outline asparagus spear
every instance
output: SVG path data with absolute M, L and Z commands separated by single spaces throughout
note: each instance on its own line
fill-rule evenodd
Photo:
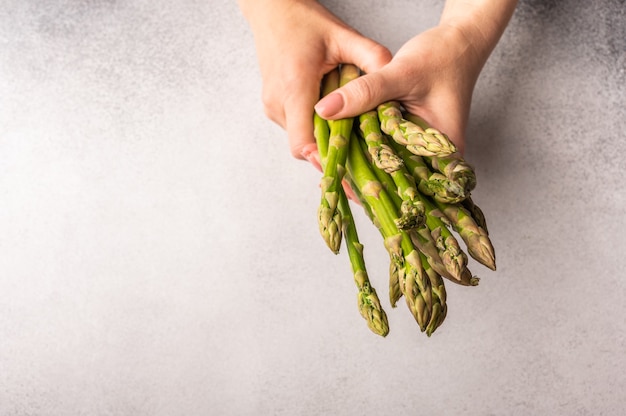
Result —
M 350 184 L 366 212 L 383 237 L 385 246 L 390 256 L 390 279 L 389 296 L 392 307 L 403 296 L 420 329 L 429 336 L 442 324 L 447 313 L 446 295 L 443 276 L 461 285 L 474 286 L 480 281 L 467 269 L 467 257 L 448 228 L 453 228 L 465 242 L 471 256 L 483 264 L 495 270 L 495 258 L 483 214 L 469 196 L 476 184 L 475 174 L 446 136 L 428 126 L 421 118 L 409 114 L 403 115 L 399 102 L 390 102 L 379 106 L 376 112 L 368 112 L 359 117 L 359 130 L 364 140 L 360 140 L 353 131 L 355 118 L 349 120 L 349 129 L 345 120 L 325 121 L 315 114 L 315 133 L 323 169 L 321 214 L 324 204 L 328 210 L 334 209 L 336 217 L 331 217 L 327 222 L 331 227 L 322 228 L 322 217 L 320 213 L 320 229 L 337 249 L 342 237 L 346 245 L 358 290 L 359 310 L 373 332 L 384 336 L 389 332 L 387 317 L 366 272 L 362 246 L 359 242 L 349 202 L 341 185 L 342 179 Z M 400 219 L 408 212 L 409 202 L 421 204 L 423 222 L 410 227 L 405 227 Z M 324 79 L 323 96 L 338 86 L 336 70 Z M 359 76 L 357 67 L 343 65 L 351 72 L 350 79 Z M 335 168 L 329 167 L 329 160 L 335 164 Z M 342 86 L 348 81 L 342 76 Z M 383 131 L 394 140 L 388 140 Z
M 390 256 L 389 271 L 389 299 L 391 306 L 395 308 L 398 300 L 402 297 L 402 293 L 400 289 L 399 274 L 399 270 L 402 266 L 401 262 L 397 261 L 398 255 L 392 250 L 397 245 L 392 241 L 402 236 L 396 235 L 394 238 L 384 239 L 384 245 Z M 361 192 L 348 175 L 346 175 L 348 182 L 351 183 L 351 188 L 356 195 L 366 214 L 373 224 L 380 231 L 382 236 L 384 237 L 384 233 L 381 229 L 380 223 L 374 213 L 371 207 L 363 196 Z M 390 193 L 390 197 L 394 196 Z M 401 252 L 399 255 L 401 259 Z
M 402 237 L 400 234 L 384 237 L 384 232 L 380 231 L 384 238 L 384 246 L 389 254 L 390 258 L 389 269 L 389 299 L 391 306 L 395 308 L 397 306 L 397 302 L 402 296 L 402 290 L 400 284 L 400 278 L 401 271 L 404 266 L 403 256 L 401 246 Z
M 375 333 L 382 336 L 386 336 L 389 331 L 387 317 L 381 305 L 375 289 L 371 284 L 367 273 L 363 253 L 363 245 L 360 243 L 347 197 L 342 193 L 339 202 L 339 207 L 342 217 L 343 232 L 345 237 L 345 243 L 353 272 L 354 280 L 358 289 L 357 297 L 359 310 L 362 317 L 366 319 L 369 328 Z
M 404 163 L 401 157 L 399 157 L 391 147 L 384 141 L 376 111 L 370 111 L 359 115 L 359 127 L 361 134 L 367 145 L 367 149 L 370 155 L 372 161 L 376 167 L 388 173 L 396 171 L 402 167 Z
M 380 223 L 367 202 L 359 191 L 360 199 L 366 208 L 371 220 L 379 229 L 384 238 L 384 244 L 390 256 L 389 281 L 389 298 L 391 306 L 396 308 L 396 303 L 402 296 L 402 292 L 399 279 L 404 266 L 404 262 L 401 247 L 402 235 L 400 234 L 385 238 L 385 233 L 380 228 Z M 379 168 L 372 162 L 370 168 L 382 186 L 382 189 L 386 191 L 389 198 L 393 204 L 396 212 L 401 212 L 401 208 L 403 204 L 402 199 L 396 190 L 396 185 L 392 177 L 383 170 Z M 368 151 L 367 144 L 362 140 L 358 140 L 358 136 L 352 138 L 352 140 L 360 142 L 363 154 L 367 159 Z M 397 228 L 401 230 L 399 218 L 394 218 Z M 359 189 L 356 185 L 354 188 Z M 371 162 L 368 158 L 368 163 Z
M 473 199 L 469 196 L 464 200 L 462 202 L 463 207 L 468 210 L 476 223 L 488 234 L 488 230 L 485 216 L 482 210 L 474 203 Z
M 455 152 L 456 148 L 447 136 L 433 128 L 424 129 L 418 125 L 404 118 L 400 104 L 395 101 L 389 101 L 378 106 L 377 108 L 382 130 L 393 138 L 397 142 L 405 146 L 410 151 L 418 155 L 426 156 L 447 155 Z
M 371 284 L 366 269 L 365 261 L 363 255 L 363 246 L 360 242 L 347 197 L 342 187 L 339 193 L 338 209 L 342 218 L 343 233 L 345 237 L 345 242 L 353 273 L 354 280 L 358 289 L 357 302 L 360 314 L 365 319 L 370 329 L 375 333 L 385 337 L 389 331 L 387 316 L 382 308 L 375 289 Z M 314 114 L 314 133 L 322 166 L 325 166 L 327 157 L 329 137 L 329 127 L 327 121 Z
M 376 111 L 371 111 L 361 114 L 359 118 L 360 123 L 359 127 L 373 161 L 377 169 L 381 170 L 389 174 L 392 179 L 398 194 L 402 200 L 400 208 L 400 217 L 396 219 L 397 226 L 401 229 L 406 230 L 421 226 L 424 222 L 424 206 L 419 197 L 417 187 L 413 178 L 407 171 L 401 159 L 386 142 L 380 127 L 380 123 Z M 386 161 L 385 166 L 377 161 L 380 157 L 381 151 L 383 148 L 386 155 Z
M 426 257 L 428 262 L 435 271 L 446 278 L 458 280 L 458 277 L 453 277 L 444 264 L 440 256 L 440 251 L 436 242 L 430 230 L 427 225 L 423 226 L 409 231 L 410 238 L 413 242 L 415 247 Z
M 451 181 L 459 186 L 462 191 L 457 191 L 461 197 L 461 199 L 465 199 L 476 186 L 476 179 L 475 172 L 472 166 L 467 163 L 459 153 L 456 151 L 446 155 L 442 154 L 434 155 L 423 155 L 432 168 L 434 172 L 438 172 L 442 174 Z M 431 128 L 426 121 L 417 115 L 406 112 L 402 114 L 405 118 L 426 131 Z
M 329 94 L 340 86 L 340 68 L 336 67 L 331 71 L 325 74 L 322 80 L 321 87 L 321 98 Z
M 448 220 L 440 210 L 430 201 L 425 199 L 424 201 L 426 209 L 426 223 L 434 240 L 441 259 L 445 268 L 454 279 L 461 280 L 462 276 L 467 265 L 467 256 L 460 247 L 457 240 L 447 227 Z
M 443 279 L 431 266 L 426 257 L 422 255 L 421 257 L 424 270 L 430 281 L 433 295 L 433 307 L 431 316 L 428 324 L 426 328 L 426 334 L 430 337 L 433 333 L 443 322 L 447 314 L 447 304 L 446 302 L 447 296 Z
M 467 263 L 467 256 L 461 249 L 457 240 L 448 229 L 449 221 L 445 215 L 425 196 L 416 191 L 413 195 L 417 204 L 423 207 L 422 215 L 425 221 L 418 224 L 407 231 L 415 247 L 427 256 L 429 262 L 438 273 L 450 279 L 460 280 Z M 370 167 L 385 189 L 389 190 L 396 184 L 401 183 L 403 179 L 410 175 L 406 174 L 406 169 L 402 167 L 390 175 L 374 166 Z M 399 193 L 388 192 L 398 210 L 405 202 L 399 197 Z M 399 223 L 396 217 L 396 225 L 400 228 Z
M 430 287 L 430 282 L 424 274 L 418 252 L 415 248 L 408 234 L 397 228 L 394 220 L 397 216 L 397 211 L 393 201 L 376 176 L 366 158 L 357 139 L 353 138 L 349 144 L 349 155 L 347 165 L 348 173 L 351 179 L 359 189 L 363 198 L 371 208 L 384 239 L 385 245 L 388 249 L 394 265 L 397 269 L 398 279 L 401 293 L 408 299 L 408 306 L 423 332 L 430 318 L 432 306 L 432 295 Z
M 401 243 L 402 237 L 399 233 L 390 237 L 385 237 L 386 235 L 379 220 L 358 186 L 353 181 L 349 173 L 345 176 L 352 182 L 360 201 L 373 224 L 377 227 L 383 237 L 384 245 L 390 257 L 389 278 L 389 296 L 390 304 L 395 308 L 398 300 L 402 297 L 402 292 L 400 286 L 400 271 L 403 267 L 403 257 L 401 249 Z M 359 139 L 357 135 L 353 133 L 352 141 L 358 142 L 362 149 L 363 155 L 379 182 L 381 186 L 397 211 L 401 205 L 402 201 L 398 194 L 395 191 L 395 184 L 389 175 L 382 170 L 376 167 L 375 164 L 369 164 L 371 161 L 367 157 L 367 144 L 363 141 Z M 394 217 L 394 222 L 398 219 Z
M 466 198 L 465 188 L 460 184 L 451 180 L 444 175 L 438 172 L 432 172 L 430 167 L 426 163 L 423 157 L 410 152 L 403 146 L 392 141 L 390 144 L 394 151 L 402 158 L 407 169 L 412 175 L 416 182 L 419 191 L 428 196 L 434 199 L 442 202 L 453 203 L 459 202 Z
M 480 226 L 476 222 L 469 211 L 459 204 L 448 204 L 436 202 L 437 207 L 444 213 L 452 225 L 454 229 L 461 237 L 464 241 L 471 256 L 480 263 L 493 270 L 496 269 L 494 248 L 486 231 Z
M 424 159 L 431 167 L 433 171 L 441 173 L 444 176 L 450 181 L 458 185 L 460 189 L 458 192 L 461 197 L 461 200 L 467 198 L 476 185 L 476 176 L 473 167 L 466 162 L 459 153 L 456 153 L 444 156 L 440 156 L 424 157 Z
M 364 140 L 359 140 L 359 136 L 353 134 L 354 140 L 358 141 L 361 147 L 364 156 L 367 160 L 367 162 L 372 171 L 380 182 L 383 188 L 388 194 L 392 200 L 398 211 L 399 211 L 402 204 L 402 199 L 397 191 L 397 187 L 391 175 L 386 172 L 382 169 L 378 168 L 368 157 L 368 146 Z
M 320 158 L 325 160 L 327 156 L 330 136 L 330 121 L 324 119 L 315 112 L 314 113 L 314 135 Z M 326 96 L 339 87 L 339 68 L 336 68 L 324 75 L 321 86 L 321 97 Z
M 476 178 L 473 168 L 463 160 L 460 154 L 456 153 L 446 156 L 425 157 L 432 167 L 440 173 L 441 183 L 448 185 L 441 188 L 451 192 L 444 194 L 433 192 L 433 198 L 437 206 L 446 216 L 466 244 L 470 255 L 479 262 L 493 270 L 496 268 L 494 248 L 488 236 L 484 214 L 480 208 L 475 205 L 470 196 L 470 191 L 476 186 Z M 416 115 L 406 113 L 405 117 L 423 128 L 428 128 L 428 124 L 423 119 Z M 414 172 L 423 178 L 428 168 L 427 166 L 415 167 Z M 430 190 L 435 191 L 435 186 L 425 186 Z M 434 173 L 427 179 L 431 180 L 438 173 Z M 411 158 L 407 164 L 415 162 L 415 158 Z M 450 197 L 456 194 L 458 198 Z M 450 184 L 457 185 L 451 188 Z
M 342 189 L 342 180 L 345 174 L 345 166 L 349 142 L 354 119 L 351 117 L 334 121 L 330 126 L 330 132 L 327 155 L 327 162 L 324 168 L 320 186 L 322 194 L 320 205 L 318 211 L 318 220 L 320 232 L 331 251 L 338 254 L 342 236 L 342 229 L 341 216 L 337 208 L 340 193 Z M 359 76 L 359 70 L 353 65 L 343 65 L 340 70 L 340 87 Z
M 426 256 L 429 262 L 437 273 L 447 278 L 457 280 L 461 279 L 463 269 L 467 262 L 467 258 L 460 249 L 456 240 L 446 228 L 447 218 L 432 205 L 420 192 L 412 194 L 421 207 L 429 206 L 430 223 L 428 225 L 425 220 L 425 211 L 420 212 L 424 220 L 407 231 L 415 247 Z M 389 174 L 372 164 L 372 170 L 396 206 L 396 209 L 402 212 L 401 208 L 406 202 L 400 198 L 400 191 L 396 192 L 392 191 L 408 175 L 404 166 Z M 395 280 L 398 266 L 394 266 L 393 255 L 390 276 L 390 299 L 393 306 L 398 299 Z M 401 229 L 400 218 L 396 218 L 396 225 Z M 440 236 L 439 227 L 443 227 L 444 238 Z M 434 233 L 428 226 L 433 227 Z M 366 149 L 365 144 L 361 146 Z

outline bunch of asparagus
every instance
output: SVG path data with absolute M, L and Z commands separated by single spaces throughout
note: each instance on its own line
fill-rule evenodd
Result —
M 381 233 L 384 245 L 390 257 L 389 282 L 389 300 L 392 307 L 403 297 L 419 328 L 429 336 L 441 325 L 447 314 L 446 293 L 444 279 L 466 286 L 476 286 L 479 279 L 468 270 L 468 257 L 456 238 L 462 239 L 470 256 L 493 271 L 496 267 L 494 249 L 489 237 L 483 212 L 472 200 L 470 193 L 477 185 L 474 169 L 466 162 L 446 135 L 429 126 L 418 116 L 405 112 L 398 102 L 389 101 L 357 117 L 331 121 L 314 114 L 314 132 L 322 165 L 321 198 L 318 214 L 320 232 L 329 248 L 337 255 L 344 240 L 358 292 L 358 308 L 371 330 L 384 337 L 389 333 L 388 320 L 376 291 L 368 277 L 363 254 L 345 187 L 349 187 L 371 221 Z M 361 75 L 360 70 L 352 65 L 342 65 L 324 77 L 321 90 L 323 96 Z

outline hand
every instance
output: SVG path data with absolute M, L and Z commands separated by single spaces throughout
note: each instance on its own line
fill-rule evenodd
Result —
M 258 57 L 263 83 L 263 100 L 265 112 L 268 117 L 286 130 L 292 156 L 310 159 L 310 152 L 315 150 L 313 134 L 313 107 L 319 99 L 322 76 L 342 63 L 351 63 L 368 72 L 376 71 L 391 60 L 391 54 L 385 47 L 361 35 L 336 17 L 316 1 L 304 0 L 275 0 L 262 2 L 257 0 L 240 0 L 241 9 L 248 20 L 254 34 Z
M 357 115 L 374 108 L 379 104 L 389 100 L 399 100 L 409 112 L 419 115 L 434 127 L 447 134 L 462 153 L 465 142 L 465 132 L 474 86 L 482 65 L 475 52 L 462 33 L 452 27 L 438 26 L 411 39 L 398 51 L 389 64 L 377 71 L 371 72 L 348 84 L 319 102 L 314 109 L 323 117 L 334 119 Z
M 439 25 L 416 36 L 406 43 L 386 66 L 360 77 L 321 100 L 314 108 L 323 118 L 334 119 L 354 116 L 373 109 L 384 101 L 400 100 L 407 110 L 424 118 L 429 124 L 448 135 L 462 153 L 465 147 L 465 133 L 474 87 L 482 68 L 506 27 L 516 5 L 516 0 L 475 0 L 471 2 L 448 0 Z

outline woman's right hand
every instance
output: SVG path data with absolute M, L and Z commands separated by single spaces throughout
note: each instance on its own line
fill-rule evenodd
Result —
M 263 102 L 266 116 L 286 130 L 291 154 L 298 159 L 310 159 L 310 153 L 316 149 L 313 134 L 313 108 L 319 99 L 321 81 L 324 75 L 343 63 L 354 64 L 365 72 L 372 72 L 381 68 L 391 60 L 391 54 L 387 48 L 359 33 L 347 25 L 316 1 L 308 0 L 273 0 L 269 1 L 239 0 L 240 7 L 251 27 L 255 40 L 263 85 Z

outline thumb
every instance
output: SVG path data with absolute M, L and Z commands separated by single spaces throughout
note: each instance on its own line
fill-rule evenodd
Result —
M 374 109 L 380 104 L 397 96 L 400 91 L 396 91 L 396 83 L 386 81 L 386 72 L 384 69 L 379 71 L 373 72 L 362 76 L 348 83 L 325 97 L 314 106 L 315 110 L 321 117 L 332 120 L 355 116 Z
M 392 55 L 389 49 L 353 30 L 346 30 L 339 34 L 332 50 L 333 58 L 336 62 L 353 64 L 368 74 L 354 80 L 325 97 L 315 106 L 315 110 L 324 118 L 331 119 L 353 116 L 371 109 L 381 102 L 377 102 L 383 93 L 389 93 L 382 87 L 385 83 L 382 74 L 377 72 L 392 60 Z

